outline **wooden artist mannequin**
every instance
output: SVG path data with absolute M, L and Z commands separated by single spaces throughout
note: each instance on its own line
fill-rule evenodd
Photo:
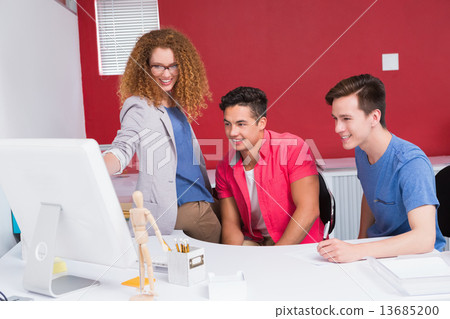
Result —
M 131 300 L 153 300 L 153 296 L 155 295 L 154 282 L 154 277 L 151 257 L 147 247 L 148 235 L 146 227 L 148 221 L 152 227 L 164 251 L 166 252 L 170 249 L 164 241 L 154 218 L 149 210 L 143 207 L 143 194 L 139 191 L 135 191 L 132 196 L 136 206 L 137 207 L 130 210 L 130 218 L 139 250 L 139 265 L 140 269 L 139 273 L 140 281 L 140 294 L 131 298 Z M 150 291 L 146 292 L 144 291 L 145 283 L 145 265 L 147 268 L 147 273 L 149 281 Z

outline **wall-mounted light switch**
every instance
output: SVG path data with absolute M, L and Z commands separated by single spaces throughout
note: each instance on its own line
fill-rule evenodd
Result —
M 388 71 L 399 70 L 399 54 L 397 53 L 392 53 L 388 54 L 382 54 L 382 70 L 384 71 Z

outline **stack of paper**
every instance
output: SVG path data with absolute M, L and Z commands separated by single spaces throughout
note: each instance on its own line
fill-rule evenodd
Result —
M 395 258 L 379 259 L 368 257 L 369 262 L 376 271 L 391 284 L 401 292 L 408 295 L 426 295 L 433 294 L 450 293 L 450 266 L 444 254 L 434 254 L 426 256 L 404 256 Z

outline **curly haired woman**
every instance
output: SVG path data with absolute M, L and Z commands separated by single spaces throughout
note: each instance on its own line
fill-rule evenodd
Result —
M 120 115 L 121 127 L 109 150 L 104 155 L 105 162 L 110 174 L 120 174 L 136 152 L 140 163 L 137 187 L 144 195 L 144 206 L 152 212 L 163 234 L 169 234 L 175 229 L 180 229 L 193 238 L 217 243 L 220 239 L 221 225 L 212 208 L 213 199 L 203 157 L 197 140 L 189 122 L 201 115 L 201 110 L 206 108 L 205 98 L 211 98 L 203 62 L 193 44 L 182 33 L 169 28 L 148 32 L 138 40 L 131 54 L 121 81 L 119 93 L 123 104 Z

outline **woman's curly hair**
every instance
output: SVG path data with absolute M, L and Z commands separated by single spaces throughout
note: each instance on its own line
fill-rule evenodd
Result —
M 149 62 L 152 53 L 155 48 L 169 48 L 173 51 L 175 59 L 179 68 L 179 73 L 178 78 L 171 92 L 173 100 L 169 98 L 170 106 L 179 105 L 194 119 L 202 115 L 201 110 L 208 108 L 205 99 L 211 100 L 211 96 L 204 66 L 200 56 L 195 47 L 186 36 L 171 28 L 152 31 L 140 37 L 131 53 L 127 63 L 125 71 L 122 77 L 118 93 L 121 99 L 121 105 L 129 97 L 134 95 L 143 97 L 147 99 L 154 105 L 159 105 L 163 100 L 167 99 L 167 93 L 161 89 L 153 78 Z

